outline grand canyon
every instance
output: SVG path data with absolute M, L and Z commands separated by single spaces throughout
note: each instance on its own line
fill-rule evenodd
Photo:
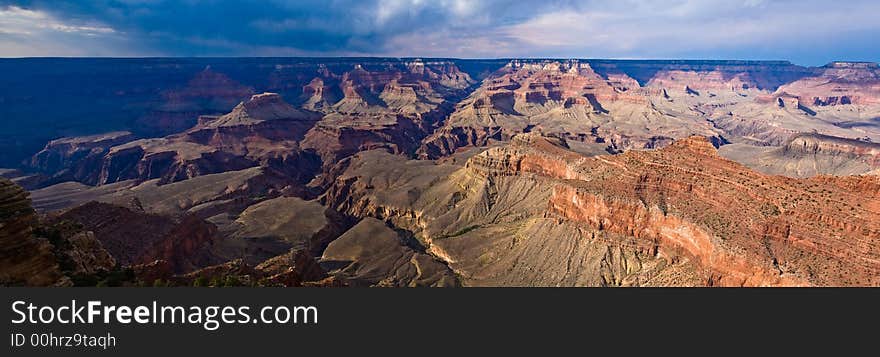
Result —
M 0 148 L 0 286 L 293 286 L 297 287 L 642 286 L 880 286 L 880 68 L 877 63 L 840 61 L 817 67 L 798 66 L 787 61 L 375 58 L 263 58 L 38 58 L 0 59 L 0 112 L 4 116 Z

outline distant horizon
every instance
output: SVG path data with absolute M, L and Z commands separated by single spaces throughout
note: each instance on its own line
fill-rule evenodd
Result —
M 0 58 L 173 58 L 286 57 L 328 58 L 332 57 L 409 58 L 413 53 L 422 58 L 491 59 L 550 59 L 577 58 L 649 60 L 653 59 L 778 61 L 783 60 L 803 66 L 820 66 L 836 60 L 880 62 L 880 47 L 872 45 L 880 33 L 875 14 L 880 13 L 880 1 L 855 0 L 829 5 L 819 0 L 629 0 L 609 2 L 590 0 L 340 0 L 192 1 L 14 0 L 0 0 Z
M 789 59 L 773 59 L 707 58 L 631 58 L 599 57 L 540 57 L 536 56 L 514 57 L 479 57 L 419 56 L 362 56 L 326 55 L 324 56 L 38 56 L 0 57 L 0 60 L 47 59 L 298 59 L 373 59 L 426 60 L 449 60 L 482 61 L 529 60 L 541 60 L 564 61 L 568 60 L 587 61 L 614 61 L 653 62 L 720 62 L 767 63 L 785 63 L 805 67 L 822 67 L 837 63 L 853 63 L 880 64 L 880 60 L 867 60 L 859 59 L 855 60 L 843 59 L 832 60 L 822 64 L 807 64 L 799 63 Z

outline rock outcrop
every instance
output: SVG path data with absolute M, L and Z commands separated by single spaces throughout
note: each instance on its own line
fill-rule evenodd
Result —
M 218 261 L 208 250 L 216 232 L 216 227 L 192 215 L 185 215 L 179 218 L 143 212 L 136 209 L 104 203 L 90 202 L 65 212 L 56 218 L 75 222 L 94 235 L 103 246 L 120 264 L 125 266 L 149 263 L 160 259 L 169 262 L 172 270 L 179 273 L 210 265 Z
M 430 134 L 434 126 L 452 112 L 454 103 L 466 95 L 466 89 L 474 83 L 468 74 L 463 72 L 453 62 L 424 62 L 419 59 L 395 65 L 391 64 L 381 70 L 369 70 L 360 65 L 339 75 L 325 73 L 311 81 L 304 89 L 303 97 L 307 97 L 305 106 L 318 109 L 326 114 L 308 134 L 302 144 L 303 148 L 311 148 L 320 153 L 326 169 L 333 166 L 337 161 L 359 151 L 382 148 L 391 152 L 411 154 L 417 149 L 422 138 Z M 339 83 L 335 86 L 342 97 L 337 101 L 332 103 L 332 97 L 326 94 L 329 83 Z
M 159 179 L 160 184 L 175 182 L 199 176 L 243 169 L 257 166 L 269 168 L 289 175 L 292 181 L 303 184 L 312 179 L 320 165 L 319 157 L 312 152 L 300 149 L 298 142 L 319 118 L 317 114 L 297 109 L 283 101 L 279 95 L 270 93 L 251 96 L 249 100 L 241 103 L 228 114 L 217 117 L 206 117 L 195 127 L 183 133 L 160 138 L 141 139 L 103 149 L 99 152 L 92 151 L 91 156 L 69 160 L 74 172 L 83 172 L 87 174 L 71 177 L 76 180 L 90 185 L 107 184 L 128 180 L 142 181 Z
M 650 285 L 673 274 L 676 281 L 689 285 L 760 286 L 775 285 L 877 285 L 880 229 L 877 206 L 880 184 L 875 177 L 795 179 L 762 175 L 718 156 L 712 144 L 704 138 L 683 139 L 664 149 L 587 158 L 533 135 L 513 141 L 510 145 L 485 151 L 469 160 L 468 166 L 426 186 L 406 187 L 410 197 L 406 202 L 380 192 L 370 184 L 389 180 L 390 173 L 371 179 L 354 164 L 338 183 L 342 186 L 329 192 L 328 200 L 342 211 L 377 217 L 417 233 L 435 255 L 444 259 L 467 284 L 579 284 L 596 284 Z M 531 281 L 508 275 L 527 270 Z M 558 252 L 560 242 L 569 242 L 570 251 Z M 584 265 L 599 264 L 594 270 L 582 271 Z M 539 242 L 537 237 L 551 239 L 556 243 Z M 575 260 L 579 271 L 572 271 Z
M 732 160 L 737 161 L 763 173 L 789 176 L 794 177 L 809 177 L 819 175 L 834 175 L 839 176 L 864 174 L 880 168 L 880 144 L 859 140 L 842 138 L 812 133 L 795 135 L 781 147 L 757 147 L 739 144 L 726 146 L 721 148 L 722 155 Z
M 877 63 L 861 62 L 833 62 L 818 71 L 817 75 L 804 78 L 781 86 L 777 91 L 791 94 L 798 97 L 802 102 L 810 106 L 828 106 L 853 104 L 858 105 L 880 105 L 880 68 Z
M 45 184 L 49 184 L 66 181 L 74 181 L 94 183 L 98 182 L 104 157 L 109 151 L 111 147 L 121 145 L 134 140 L 135 136 L 129 132 L 112 132 L 104 134 L 80 137 L 63 138 L 51 141 L 39 152 L 32 157 L 28 163 L 29 168 L 45 174 L 51 177 Z
M 63 262 L 69 265 L 68 273 L 76 275 L 92 275 L 104 272 L 108 272 L 117 267 L 117 263 L 114 257 L 104 248 L 102 243 L 96 237 L 93 231 L 80 231 L 67 238 L 63 246 L 56 245 L 55 249 L 58 255 L 63 256 Z
M 253 267 L 240 259 L 232 260 L 224 263 L 206 267 L 184 274 L 174 275 L 167 271 L 152 276 L 175 286 L 219 287 L 250 286 L 279 287 L 299 287 L 308 284 L 320 286 L 326 284 L 335 285 L 331 282 L 325 281 L 327 275 L 315 261 L 310 254 L 304 251 L 294 249 L 289 252 L 269 259 Z
M 606 143 L 614 150 L 649 148 L 663 146 L 675 138 L 696 134 L 715 136 L 721 135 L 697 115 L 688 113 L 684 116 L 673 114 L 660 106 L 669 104 L 668 94 L 661 85 L 669 84 L 658 79 L 658 83 L 644 88 L 635 80 L 623 73 L 616 72 L 604 77 L 597 73 L 588 63 L 571 60 L 566 62 L 550 61 L 513 61 L 492 75 L 469 97 L 460 103 L 441 128 L 425 140 L 419 152 L 424 158 L 435 158 L 448 155 L 463 146 L 484 146 L 491 140 L 507 140 L 514 135 L 532 131 L 576 141 Z M 694 75 L 692 83 L 704 81 L 703 77 Z
M 173 138 L 160 138 L 138 140 L 122 145 L 113 147 L 104 157 L 96 182 L 84 182 L 88 184 L 107 184 L 129 180 L 144 181 L 154 179 L 159 179 L 161 183 L 169 183 L 203 175 L 229 171 L 233 171 L 255 166 L 253 161 L 209 146 Z
M 271 258 L 256 266 L 255 269 L 262 276 L 259 280 L 260 284 L 267 286 L 301 286 L 308 282 L 314 282 L 324 280 L 328 276 L 314 259 L 311 253 L 304 250 L 292 249 L 291 252 Z
M 52 252 L 52 247 L 46 239 L 36 238 L 34 231 L 38 224 L 38 220 L 34 211 L 31 207 L 27 192 L 7 179 L 0 177 L 0 285 L 6 286 L 13 285 L 38 286 L 61 285 L 67 284 L 59 269 L 57 261 Z

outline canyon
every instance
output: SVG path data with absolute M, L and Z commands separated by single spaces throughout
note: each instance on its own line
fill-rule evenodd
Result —
M 880 286 L 880 66 L 864 62 L 834 62 L 822 67 L 804 67 L 781 61 L 729 61 L 526 59 L 492 60 L 393 58 L 242 58 L 238 59 L 0 59 L 0 67 L 27 67 L 41 76 L 18 92 L 0 92 L 8 117 L 37 121 L 11 131 L 0 147 L 14 147 L 2 156 L 0 253 L 4 258 L 0 285 L 225 286 Z M 42 80 L 55 79 L 63 89 L 87 73 L 101 77 L 81 91 L 55 91 L 50 98 L 35 98 Z M 38 127 L 49 117 L 76 130 Z M 53 112 L 73 102 L 86 103 L 62 115 Z M 105 77 L 130 75 L 122 84 Z M 57 104 L 38 111 L 43 100 Z

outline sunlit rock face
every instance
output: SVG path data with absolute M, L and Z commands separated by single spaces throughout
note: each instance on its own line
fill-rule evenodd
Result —
M 877 63 L 857 62 L 833 62 L 818 70 L 816 74 L 781 86 L 778 91 L 796 96 L 807 105 L 816 106 L 830 106 L 851 104 L 856 105 L 880 105 L 880 68 Z
M 763 175 L 719 156 L 710 141 L 700 137 L 680 139 L 663 149 L 592 157 L 583 156 L 534 134 L 516 137 L 510 144 L 490 149 L 472 157 L 464 168 L 456 169 L 439 165 L 417 170 L 404 168 L 415 163 L 393 164 L 374 152 L 361 154 L 327 194 L 328 204 L 352 215 L 376 217 L 417 233 L 435 255 L 444 259 L 468 285 L 648 285 L 676 283 L 687 285 L 735 286 L 846 285 L 877 285 L 877 249 L 861 250 L 860 245 L 873 246 L 880 235 L 876 214 L 880 183 L 874 176 L 800 179 Z M 384 185 L 396 186 L 398 182 L 415 182 L 404 187 L 408 195 L 389 193 Z M 442 179 L 434 182 L 418 177 L 430 172 Z M 563 240 L 569 249 L 556 250 Z

